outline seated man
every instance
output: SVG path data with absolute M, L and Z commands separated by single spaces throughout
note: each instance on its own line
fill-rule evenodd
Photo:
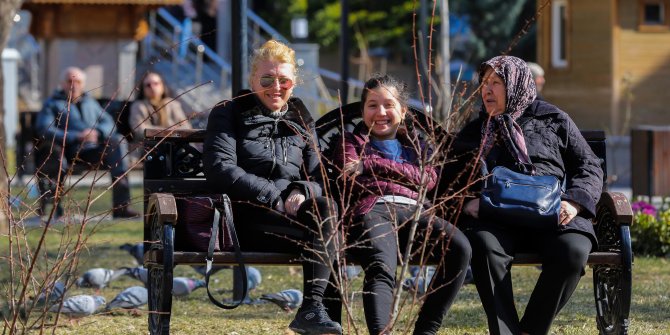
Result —
M 37 154 L 37 166 L 39 170 L 41 192 L 51 191 L 50 197 L 54 196 L 54 182 L 58 174 L 58 166 L 66 174 L 69 164 L 76 164 L 73 160 L 77 156 L 77 164 L 84 162 L 96 167 L 99 162 L 102 168 L 110 169 L 113 182 L 113 217 L 118 218 L 134 217 L 140 215 L 128 207 L 130 202 L 130 190 L 127 176 L 123 176 L 128 167 L 127 160 L 127 144 L 122 135 L 116 132 L 115 121 L 100 105 L 97 101 L 83 91 L 85 83 L 85 73 L 77 67 L 68 67 L 62 73 L 61 86 L 45 103 L 37 117 L 36 131 L 44 137 Z M 64 160 L 60 162 L 62 144 L 64 144 Z M 59 207 L 57 215 L 61 215 L 63 210 Z

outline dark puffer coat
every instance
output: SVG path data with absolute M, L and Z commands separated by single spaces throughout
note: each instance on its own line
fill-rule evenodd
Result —
M 421 158 L 420 153 L 416 152 L 410 138 L 399 131 L 397 138 L 404 147 L 411 149 L 412 156 L 405 162 L 401 163 L 384 157 L 380 152 L 371 145 L 368 133 L 368 128 L 361 122 L 352 133 L 344 132 L 344 146 L 341 141 L 335 147 L 335 151 L 333 155 L 333 161 L 336 166 L 342 168 L 346 162 L 354 160 L 361 160 L 363 164 L 363 172 L 355 178 L 355 184 L 343 188 L 349 193 L 344 195 L 345 199 L 349 199 L 352 206 L 349 218 L 355 218 L 370 211 L 380 196 L 387 195 L 397 195 L 417 200 L 420 185 L 424 183 L 428 191 L 432 190 L 436 185 L 437 175 L 436 169 L 431 165 L 427 164 L 422 172 L 420 168 L 416 163 Z M 426 145 L 422 142 L 419 147 L 425 149 Z
M 309 198 L 321 195 L 319 155 L 315 141 L 314 120 L 300 99 L 292 97 L 288 103 L 288 111 L 280 118 L 268 117 L 268 111 L 250 90 L 242 90 L 234 100 L 221 102 L 211 112 L 208 122 L 206 139 L 204 143 L 203 166 L 206 178 L 213 192 L 226 193 L 232 200 L 247 201 L 270 207 L 275 205 L 280 199 L 284 200 L 292 188 L 298 188 Z
M 597 203 L 603 188 L 603 173 L 600 159 L 595 155 L 577 127 L 568 115 L 555 106 L 544 101 L 535 100 L 516 121 L 522 129 L 529 155 L 538 175 L 553 175 L 565 182 L 565 192 L 562 196 L 562 200 L 569 200 L 582 206 L 582 211 L 567 226 L 557 226 L 557 231 L 579 231 L 589 236 L 595 248 L 597 244 L 592 223 L 589 219 L 595 216 Z M 487 118 L 487 113 L 481 113 L 479 117 L 464 127 L 458 135 L 453 146 L 452 156 L 466 153 L 477 153 L 480 144 L 482 124 Z M 514 159 L 502 146 L 495 146 L 487 159 L 488 170 L 500 165 L 517 170 Z M 456 175 L 461 171 L 454 171 L 454 164 L 444 176 L 449 178 L 448 174 Z M 477 183 L 470 189 L 476 193 L 481 189 L 481 183 Z M 461 164 L 469 160 L 462 159 Z

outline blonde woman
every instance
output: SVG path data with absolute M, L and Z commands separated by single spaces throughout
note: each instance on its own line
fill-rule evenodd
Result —
M 165 85 L 162 76 L 155 72 L 147 72 L 143 78 L 141 84 L 136 101 L 131 105 L 129 121 L 135 139 L 139 140 L 144 139 L 144 133 L 145 129 L 157 128 L 164 129 L 168 128 L 173 129 L 191 129 L 191 124 L 183 111 L 180 102 L 169 96 L 169 90 Z
M 232 199 L 235 224 L 242 249 L 249 251 L 295 252 L 302 255 L 304 300 L 289 328 L 300 334 L 342 334 L 341 326 L 330 319 L 322 302 L 330 274 L 326 253 L 334 254 L 336 245 L 331 241 L 337 211 L 334 203 L 322 197 L 321 171 L 313 119 L 301 100 L 291 96 L 298 77 L 294 50 L 277 41 L 270 40 L 255 51 L 251 64 L 250 90 L 241 90 L 233 100 L 220 102 L 210 113 L 204 146 L 203 167 L 212 191 L 227 194 Z

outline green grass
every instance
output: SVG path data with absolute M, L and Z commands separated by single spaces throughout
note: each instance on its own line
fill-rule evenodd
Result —
M 231 311 L 219 309 L 209 302 L 206 291 L 201 289 L 187 297 L 174 300 L 171 328 L 174 334 L 287 334 L 287 326 L 293 317 L 293 313 L 285 313 L 272 304 L 246 305 Z M 663 258 L 637 258 L 635 262 L 630 334 L 670 334 L 670 326 L 667 319 L 670 314 L 670 260 Z M 134 265 L 133 259 L 117 247 L 125 242 L 133 243 L 142 241 L 143 226 L 141 220 L 121 221 L 91 220 L 84 231 L 85 235 L 93 231 L 79 257 L 80 261 L 76 275 L 92 267 L 114 268 Z M 588 269 L 571 300 L 555 320 L 550 334 L 597 334 L 591 270 Z M 446 317 L 440 335 L 487 334 L 486 320 L 475 287 L 469 284 L 462 289 L 456 302 Z M 110 314 L 102 314 L 82 319 L 79 325 L 68 325 L 65 319 L 61 319 L 57 334 L 147 334 L 147 315 L 133 316 L 120 312 Z M 259 267 L 263 275 L 263 283 L 249 295 L 257 299 L 262 293 L 273 292 L 288 288 L 301 288 L 301 275 L 291 275 L 287 267 Z M 518 308 L 523 311 L 539 271 L 533 267 L 514 267 L 513 272 Z M 51 256 L 60 255 L 58 247 L 62 241 L 72 241 L 78 236 L 80 224 L 71 222 L 67 224 L 56 224 L 48 230 L 45 250 Z M 140 283 L 125 277 L 113 282 L 101 292 L 109 301 L 124 288 Z M 366 334 L 359 293 L 354 301 L 356 324 L 361 334 Z M 29 245 L 35 244 L 43 230 L 40 226 L 25 230 Z M 216 275 L 220 282 L 215 287 L 230 289 L 230 270 L 225 270 Z M 5 262 L 0 262 L 0 288 L 5 289 L 9 280 Z M 198 277 L 197 273 L 188 266 L 177 266 L 174 275 Z M 77 204 L 86 199 L 86 191 L 82 188 L 73 193 L 70 204 Z M 95 203 L 93 212 L 103 212 L 109 209 L 110 200 L 106 198 Z M 67 294 L 93 293 L 90 289 L 73 288 Z M 352 283 L 353 291 L 361 291 L 361 280 L 357 279 Z M 1 238 L 0 247 L 6 257 L 7 239 Z M 140 190 L 134 188 L 133 195 L 139 199 Z

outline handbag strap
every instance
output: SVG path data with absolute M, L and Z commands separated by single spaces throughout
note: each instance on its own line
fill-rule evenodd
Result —
M 228 309 L 234 309 L 244 302 L 247 296 L 248 284 L 246 268 L 243 261 L 240 247 L 234 225 L 230 200 L 227 195 L 223 194 L 221 202 L 215 203 L 214 219 L 212 225 L 212 232 L 209 243 L 208 251 L 206 259 L 206 271 L 205 278 L 207 293 L 209 298 L 212 303 L 221 308 Z M 212 270 L 212 266 L 215 246 L 218 238 L 220 224 L 225 224 L 231 236 L 235 253 L 235 258 L 238 265 L 242 272 L 242 276 L 244 279 L 242 284 L 243 288 L 243 293 L 240 300 L 229 305 L 217 300 L 210 291 L 209 283 Z M 223 219 L 221 216 L 223 211 Z

